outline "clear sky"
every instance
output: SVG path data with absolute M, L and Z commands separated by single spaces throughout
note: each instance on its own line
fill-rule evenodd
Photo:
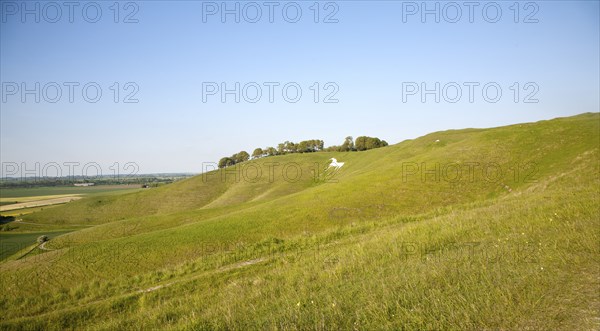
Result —
M 599 44 L 599 1 L 580 1 L 490 2 L 427 2 L 424 9 L 419 2 L 385 1 L 289 2 L 225 2 L 180 1 L 145 1 L 119 2 L 118 11 L 113 1 L 82 2 L 71 8 L 68 2 L 2 1 L 0 71 L 2 86 L 0 156 L 3 164 L 12 162 L 34 168 L 34 163 L 97 162 L 106 175 L 113 163 L 136 162 L 140 173 L 171 172 L 201 172 L 203 162 L 212 162 L 239 151 L 275 145 L 286 140 L 324 139 L 326 145 L 341 144 L 345 136 L 378 136 L 392 144 L 438 130 L 496 126 L 599 111 Z M 240 102 L 235 102 L 236 93 L 221 95 L 222 87 L 233 90 L 238 81 Z M 421 96 L 422 88 L 434 90 L 439 82 L 439 103 L 435 103 L 435 92 Z M 301 87 L 302 95 L 296 101 L 296 88 Z M 95 97 L 98 86 L 103 95 Z M 315 90 L 320 92 L 315 103 Z

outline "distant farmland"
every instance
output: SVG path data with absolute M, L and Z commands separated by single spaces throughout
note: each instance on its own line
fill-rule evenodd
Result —
M 104 193 L 119 192 L 123 190 L 132 190 L 140 189 L 140 184 L 128 184 L 126 185 L 103 185 L 83 187 L 67 186 L 53 186 L 43 187 L 21 188 L 0 188 L 0 200 L 3 201 L 8 198 L 22 198 L 42 196 L 63 195 L 83 195 Z

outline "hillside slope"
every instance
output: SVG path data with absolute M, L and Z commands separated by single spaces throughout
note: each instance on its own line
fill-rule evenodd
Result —
M 403 200 L 408 197 L 400 192 L 387 192 L 391 185 L 400 190 L 416 190 L 429 194 L 437 190 L 458 200 L 457 194 L 469 194 L 468 200 L 481 195 L 491 196 L 503 193 L 504 185 L 520 187 L 566 166 L 571 159 L 594 146 L 597 131 L 596 114 L 585 114 L 576 117 L 483 130 L 468 129 L 439 132 L 392 146 L 363 152 L 296 154 L 259 159 L 212 172 L 158 188 L 120 196 L 81 200 L 62 207 L 49 209 L 32 215 L 25 215 L 24 220 L 45 223 L 97 224 L 141 216 L 162 215 L 191 210 L 230 207 L 246 203 L 268 201 L 300 192 L 315 194 L 326 191 L 332 193 L 359 185 L 363 188 L 373 189 L 370 195 L 385 195 L 396 204 L 400 195 Z M 325 169 L 331 157 L 346 161 L 343 171 L 328 177 Z M 357 192 L 358 200 L 364 203 L 365 193 Z M 418 205 L 413 201 L 405 201 L 407 205 Z M 428 178 L 422 184 L 423 175 Z M 387 185 L 373 185 L 383 182 Z M 460 163 L 460 171 L 455 165 Z M 296 178 L 300 170 L 301 176 Z
M 439 132 L 383 148 L 363 152 L 296 154 L 259 159 L 158 188 L 115 197 L 97 197 L 27 215 L 26 221 L 53 224 L 87 224 L 95 226 L 57 237 L 46 245 L 52 251 L 0 264 L 0 281 L 4 292 L 1 303 L 3 327 L 69 327 L 120 328 L 139 324 L 151 328 L 345 328 L 385 326 L 391 328 L 564 328 L 581 325 L 598 328 L 598 264 L 600 120 L 596 113 L 490 129 L 470 129 Z M 337 172 L 325 169 L 331 156 L 346 164 Z M 106 322 L 94 322 L 93 316 L 106 316 Z

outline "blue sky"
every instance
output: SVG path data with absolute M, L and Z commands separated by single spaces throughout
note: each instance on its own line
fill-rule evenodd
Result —
M 136 1 L 119 3 L 119 23 L 115 23 L 115 8 L 112 1 L 83 2 L 73 10 L 72 23 L 65 2 L 28 2 L 25 6 L 34 12 L 39 4 L 39 23 L 33 13 L 22 16 L 22 2 L 1 1 L 0 58 L 2 87 L 0 156 L 3 163 L 12 162 L 33 168 L 35 163 L 97 162 L 106 175 L 113 163 L 136 162 L 140 173 L 169 172 L 201 172 L 203 162 L 212 162 L 239 151 L 274 145 L 285 140 L 323 139 L 326 145 L 340 144 L 346 136 L 370 135 L 395 143 L 434 131 L 472 127 L 489 127 L 599 111 L 599 47 L 600 13 L 598 1 L 554 1 L 518 2 L 518 16 L 513 2 L 476 2 L 471 23 L 465 2 L 456 2 L 463 13 L 454 24 L 455 8 L 447 2 L 427 2 L 427 10 L 439 5 L 440 22 L 436 24 L 434 13 L 421 18 L 421 2 L 383 1 L 352 1 L 320 2 L 316 24 L 314 1 L 276 2 L 271 24 L 266 2 L 255 2 L 263 11 L 257 23 L 251 23 L 256 8 L 246 2 L 227 1 L 228 9 L 240 5 L 240 22 L 236 24 L 234 13 L 221 18 L 221 2 L 181 1 Z M 247 100 L 255 97 L 254 82 L 261 87 L 262 96 L 256 104 L 245 100 L 242 93 L 238 104 L 230 94 L 223 104 L 220 91 L 203 99 L 203 86 L 205 82 L 247 87 Z M 283 99 L 282 87 L 289 82 L 301 87 L 302 95 L 296 104 Z M 93 104 L 82 97 L 82 86 L 94 83 L 87 96 L 94 99 L 94 86 L 100 86 L 103 95 Z M 423 103 L 420 92 L 422 83 L 430 90 L 440 83 L 439 104 L 431 93 Z M 35 102 L 33 93 L 22 98 L 22 86 L 32 90 L 40 82 L 40 103 Z M 415 95 L 402 94 L 407 83 L 420 86 Z M 268 82 L 276 83 L 273 103 L 268 100 Z M 122 102 L 137 85 L 136 103 Z M 322 102 L 337 85 L 336 103 Z M 73 102 L 69 102 L 67 83 L 75 82 Z M 475 83 L 473 103 L 468 100 L 468 82 Z M 286 22 L 294 20 L 296 6 L 303 10 L 296 23 Z M 319 102 L 314 102 L 315 82 L 319 83 Z M 456 98 L 456 85 L 461 88 L 461 97 L 454 103 L 448 101 Z M 119 83 L 118 103 L 114 103 L 115 82 Z M 493 104 L 496 86 L 502 90 L 498 101 Z M 125 17 L 133 12 L 134 23 L 124 23 Z M 322 22 L 336 10 L 333 23 Z M 61 98 L 56 95 L 54 82 L 61 87 Z M 485 100 L 482 90 L 485 85 L 491 86 Z M 215 3 L 220 13 L 208 15 Z M 61 7 L 62 15 L 58 18 L 54 3 Z M 288 98 L 295 98 L 294 89 L 288 90 Z M 417 4 L 417 14 L 407 14 Z M 96 17 L 97 6 L 103 12 Z M 497 6 L 503 12 L 496 17 Z M 520 92 L 515 103 L 515 89 Z

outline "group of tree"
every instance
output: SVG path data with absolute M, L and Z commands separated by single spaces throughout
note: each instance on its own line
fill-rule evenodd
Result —
M 218 168 L 223 168 L 229 166 L 234 165 L 241 162 L 247 161 L 250 159 L 250 155 L 245 151 L 241 151 L 238 153 L 234 154 L 230 157 L 225 157 L 221 158 L 218 164 Z
M 388 146 L 388 144 L 385 140 L 381 140 L 378 138 L 374 137 L 362 136 L 361 136 L 356 138 L 354 145 L 354 147 L 357 151 L 361 151 L 378 148 Z
M 314 139 L 312 140 L 308 140 L 297 143 L 286 141 L 277 145 L 277 148 L 272 147 L 260 148 L 256 148 L 253 152 L 251 157 L 254 159 L 263 157 L 288 154 L 289 153 L 305 153 L 322 151 L 324 148 L 324 144 L 323 140 L 318 140 Z M 217 167 L 222 168 L 246 161 L 250 159 L 250 155 L 245 151 L 242 151 L 229 157 L 225 157 L 221 158 Z
M 286 141 L 277 145 L 277 147 L 255 148 L 251 156 L 254 159 L 271 156 L 282 155 L 292 153 L 307 153 L 325 151 L 335 151 L 339 152 L 360 151 L 387 146 L 387 142 L 374 137 L 360 136 L 354 141 L 352 137 L 348 135 L 342 145 L 324 148 L 324 141 L 316 139 L 303 141 L 297 143 Z M 250 155 L 245 151 L 242 151 L 229 157 L 224 157 L 219 160 L 218 167 L 222 168 L 246 161 L 250 159 Z
M 385 140 L 381 140 L 375 137 L 362 136 L 358 137 L 353 141 L 352 137 L 348 135 L 342 145 L 336 146 L 330 146 L 325 149 L 325 151 L 334 152 L 334 151 L 341 152 L 358 151 L 362 151 L 377 148 L 388 146 L 388 144 Z
M 314 139 L 312 140 L 308 140 L 297 143 L 287 141 L 278 144 L 276 149 L 271 147 L 266 148 L 267 153 L 264 153 L 267 155 L 258 155 L 257 157 L 278 155 L 282 155 L 292 153 L 306 153 L 322 151 L 324 147 L 324 142 L 321 140 Z M 260 153 L 260 147 L 254 151 L 253 155 Z

